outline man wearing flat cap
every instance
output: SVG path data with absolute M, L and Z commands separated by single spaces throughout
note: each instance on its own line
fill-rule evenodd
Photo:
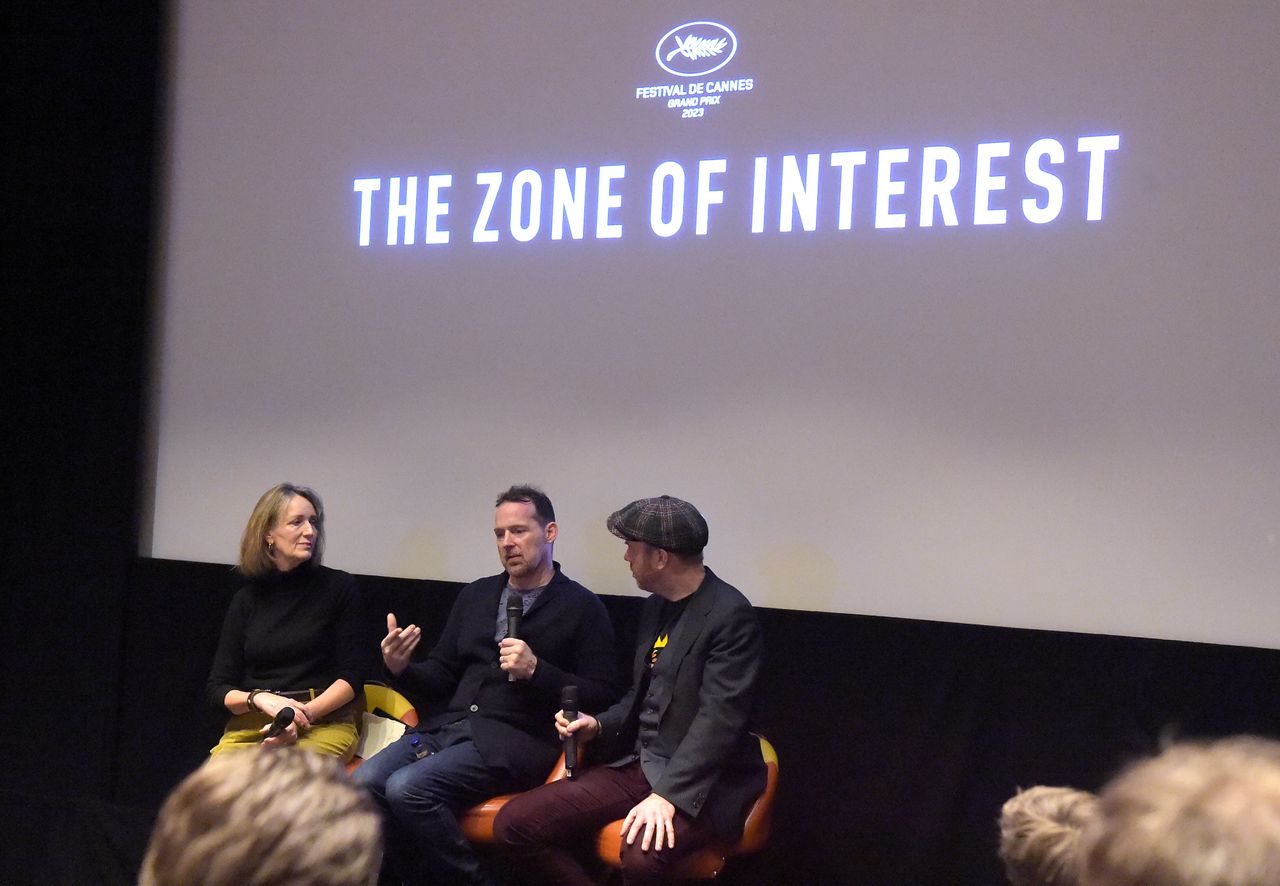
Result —
M 631 689 L 619 702 L 597 715 L 584 714 L 570 723 L 560 711 L 555 722 L 562 737 L 573 734 L 579 743 L 589 742 L 590 762 L 601 762 L 572 779 L 544 785 L 509 802 L 495 821 L 495 836 L 523 859 L 520 870 L 527 881 L 552 884 L 586 884 L 595 882 L 575 849 L 600 826 L 624 818 L 620 861 L 627 884 L 660 879 L 680 858 L 716 838 L 732 840 L 740 836 L 746 814 L 766 782 L 758 741 L 747 731 L 762 657 L 762 634 L 749 600 L 703 565 L 702 551 L 708 540 L 707 522 L 692 504 L 667 495 L 633 502 L 608 517 L 607 529 L 626 542 L 625 559 L 638 586 L 651 594 L 642 611 Z

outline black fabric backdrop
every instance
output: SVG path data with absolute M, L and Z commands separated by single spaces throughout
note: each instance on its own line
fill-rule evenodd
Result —
M 7 560 L 0 655 L 6 716 L 0 742 L 0 881 L 7 883 L 131 883 L 155 812 L 166 791 L 201 760 L 221 727 L 221 716 L 202 707 L 201 687 L 234 579 L 226 567 L 137 559 L 140 491 L 146 486 L 144 426 L 157 116 L 162 94 L 161 4 L 32 3 L 5 11 L 5 152 L 8 177 L 4 222 L 7 436 L 13 444 L 5 491 Z M 738 883 L 995 884 L 1003 881 L 993 852 L 999 804 L 1019 786 L 1054 782 L 1095 789 L 1121 764 L 1172 737 L 1277 732 L 1280 652 L 1269 650 L 763 609 L 768 661 L 756 724 L 776 743 L 782 765 L 773 842 L 757 862 L 730 867 L 725 878 Z M 372 612 L 389 608 L 438 632 L 456 585 L 363 577 Z M 608 609 L 629 645 L 639 599 L 607 597 Z M 733 563 L 711 563 L 732 582 Z

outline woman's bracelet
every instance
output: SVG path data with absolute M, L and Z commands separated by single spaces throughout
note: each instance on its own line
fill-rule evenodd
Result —
M 261 689 L 254 689 L 249 691 L 246 701 L 246 705 L 250 711 L 260 711 L 254 700 L 256 695 L 264 691 Z

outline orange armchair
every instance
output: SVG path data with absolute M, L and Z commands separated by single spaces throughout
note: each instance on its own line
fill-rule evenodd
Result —
M 493 797 L 459 814 L 458 820 L 462 833 L 470 842 L 480 844 L 494 844 L 493 824 L 496 815 L 508 801 L 519 794 L 512 793 Z M 557 781 L 566 777 L 565 756 L 563 751 L 545 783 Z
M 460 813 L 457 818 L 463 834 L 471 843 L 494 844 L 493 823 L 499 810 L 517 794 L 512 793 L 493 797 Z M 418 726 L 419 717 L 413 706 L 406 698 L 387 686 L 369 683 L 364 686 L 366 710 L 372 713 L 375 708 L 379 708 L 411 727 Z M 565 757 L 563 751 L 545 782 L 552 782 L 566 777 Z M 347 771 L 352 772 L 363 763 L 363 758 L 354 757 L 347 765 Z
M 416 727 L 419 722 L 418 714 L 413 706 L 404 696 L 387 686 L 373 683 L 366 683 L 363 688 L 365 701 L 365 711 L 373 713 L 377 708 L 401 721 L 409 727 Z M 347 772 L 352 772 L 364 762 L 363 758 L 355 756 L 346 765 Z
M 686 880 L 712 879 L 720 873 L 729 857 L 752 854 L 760 851 L 767 842 L 771 827 L 778 776 L 778 761 L 775 749 L 764 736 L 758 736 L 762 756 L 767 768 L 766 786 L 749 811 L 741 838 L 733 843 L 716 841 L 683 859 L 672 873 L 673 879 Z M 619 819 L 607 825 L 598 832 L 596 842 L 597 855 L 613 869 L 620 868 L 621 837 L 620 832 L 623 820 Z

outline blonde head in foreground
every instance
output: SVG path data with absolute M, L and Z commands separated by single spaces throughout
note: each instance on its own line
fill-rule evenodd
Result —
M 376 882 L 381 859 L 381 835 L 378 815 L 363 792 L 353 785 L 333 759 L 284 747 L 217 756 L 185 779 L 169 796 L 161 809 L 142 867 L 139 886 L 371 886 Z
M 1152 759 L 1136 764 L 1112 781 L 1101 793 L 1097 819 L 1087 830 L 1083 847 L 1084 883 L 1090 886 L 1260 886 L 1280 883 L 1280 742 L 1254 737 L 1239 737 L 1212 742 L 1175 745 Z
M 1083 828 L 1092 819 L 1097 799 L 1094 794 L 1065 787 L 1034 786 L 1018 792 L 1003 805 L 1000 823 L 1000 854 L 1011 886 L 1077 886 L 1079 882 L 1078 846 Z

